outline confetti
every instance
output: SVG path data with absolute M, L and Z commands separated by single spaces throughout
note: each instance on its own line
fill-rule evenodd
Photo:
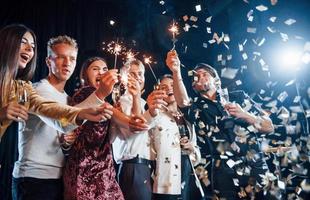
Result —
M 233 79 L 235 78 L 237 73 L 238 73 L 238 69 L 230 68 L 223 68 L 221 71 L 221 77 L 229 79 Z
M 197 5 L 195 6 L 196 12 L 202 11 L 201 10 L 201 5 Z
M 208 23 L 211 23 L 212 17 L 213 16 L 210 16 L 207 18 L 206 19 L 205 21 Z
M 256 6 L 256 9 L 259 11 L 264 12 L 262 11 L 267 11 L 268 9 L 269 8 L 263 5 L 258 5 L 260 6 Z
M 296 21 L 295 19 L 289 19 L 284 22 L 284 23 L 289 26 L 297 22 Z
M 248 27 L 247 30 L 248 33 L 256 33 L 256 30 L 258 30 L 254 27 Z

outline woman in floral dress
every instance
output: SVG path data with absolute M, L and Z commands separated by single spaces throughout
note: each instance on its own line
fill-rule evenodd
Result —
M 96 123 L 88 121 L 74 131 L 77 137 L 75 142 L 71 148 L 67 159 L 64 171 L 64 184 L 65 188 L 64 193 L 65 200 L 84 200 L 88 199 L 105 200 L 120 200 L 125 199 L 115 178 L 115 171 L 113 163 L 113 159 L 111 149 L 111 145 L 109 141 L 108 129 L 110 120 L 107 120 L 102 122 Z M 81 71 L 81 79 L 85 86 L 80 89 L 72 98 L 73 105 L 80 103 L 99 88 L 100 79 L 103 78 L 101 74 L 110 73 L 110 76 L 115 76 L 116 72 L 112 70 L 108 71 L 106 63 L 102 58 L 94 57 L 87 60 L 83 65 Z M 105 81 L 112 85 L 111 81 Z

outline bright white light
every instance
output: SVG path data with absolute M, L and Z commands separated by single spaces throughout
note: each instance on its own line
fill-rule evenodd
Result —
M 115 21 L 111 20 L 109 22 L 112 27 L 115 23 Z
M 301 60 L 301 55 L 302 55 L 301 51 L 298 50 L 293 48 L 284 48 L 280 50 L 279 51 L 277 57 L 276 55 L 277 62 L 281 68 L 282 69 L 292 69 L 297 70 L 300 68 Z

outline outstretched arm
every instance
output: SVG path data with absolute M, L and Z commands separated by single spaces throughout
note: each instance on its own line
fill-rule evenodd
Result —
M 167 52 L 166 64 L 172 72 L 173 74 L 173 88 L 176 100 L 179 107 L 184 107 L 188 106 L 190 101 L 185 87 L 183 81 L 181 73 L 180 65 L 180 61 L 178 57 L 177 52 L 174 50 Z

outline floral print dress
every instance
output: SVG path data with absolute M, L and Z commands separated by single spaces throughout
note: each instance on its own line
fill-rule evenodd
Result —
M 111 144 L 109 143 L 108 132 L 109 121 L 97 123 L 88 121 L 75 130 L 77 138 L 70 151 L 64 169 L 64 199 L 69 200 L 85 200 L 89 199 L 104 200 L 120 200 L 124 199 L 118 183 L 116 181 L 111 148 Z M 94 92 L 96 88 L 90 87 L 84 87 L 73 96 L 73 105 L 81 102 Z

